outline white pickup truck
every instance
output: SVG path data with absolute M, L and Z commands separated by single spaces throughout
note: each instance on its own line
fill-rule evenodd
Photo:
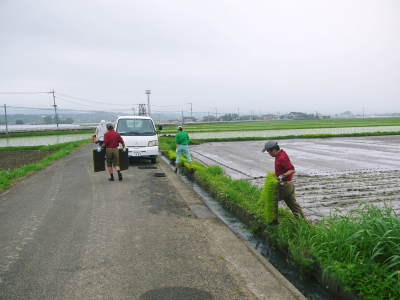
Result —
M 151 117 L 141 116 L 121 116 L 116 120 L 115 125 L 116 131 L 120 133 L 125 143 L 125 145 L 128 149 L 128 153 L 129 157 L 144 157 L 150 159 L 152 163 L 155 163 L 159 154 L 158 142 L 158 138 L 156 129 L 153 121 Z

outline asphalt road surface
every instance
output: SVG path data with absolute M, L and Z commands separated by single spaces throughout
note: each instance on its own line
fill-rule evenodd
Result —
M 302 295 L 271 266 L 231 232 L 206 208 L 193 191 L 184 185 L 165 163 L 160 163 L 156 169 L 142 169 L 150 164 L 136 163 L 126 171 L 122 182 L 108 182 L 105 172 L 92 173 L 91 146 L 86 146 L 41 171 L 27 177 L 0 195 L 0 299 L 258 299 L 303 299 Z M 166 171 L 167 177 L 155 177 L 154 172 Z

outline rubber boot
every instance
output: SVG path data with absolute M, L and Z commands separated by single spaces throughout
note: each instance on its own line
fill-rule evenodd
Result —
M 122 181 L 123 177 L 122 179 L 122 173 L 120 171 L 116 171 L 118 172 L 118 177 L 119 181 Z
M 110 181 L 114 181 L 114 177 L 112 172 L 110 175 L 110 178 L 107 179 Z

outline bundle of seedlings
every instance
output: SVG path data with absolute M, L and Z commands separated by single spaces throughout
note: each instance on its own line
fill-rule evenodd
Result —
M 276 213 L 277 213 L 276 206 L 277 208 L 277 195 L 278 181 L 275 174 L 272 172 L 268 172 L 266 176 L 265 183 L 260 196 L 258 203 L 259 206 L 262 211 L 262 215 L 264 218 L 265 222 L 269 223 L 277 219 Z

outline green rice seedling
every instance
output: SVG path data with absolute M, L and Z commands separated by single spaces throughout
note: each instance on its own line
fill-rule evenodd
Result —
M 272 172 L 267 173 L 264 186 L 261 192 L 260 198 L 258 204 L 262 210 L 262 214 L 264 219 L 267 223 L 271 222 L 277 218 L 275 208 L 277 204 L 278 198 L 277 200 L 277 195 L 278 181 L 275 174 Z

